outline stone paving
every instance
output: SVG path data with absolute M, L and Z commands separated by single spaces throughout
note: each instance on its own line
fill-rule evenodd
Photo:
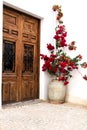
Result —
M 6 105 L 2 107 L 4 108 L 0 110 L 0 130 L 87 130 L 87 108 L 85 107 L 72 104 L 67 103 L 61 104 L 55 104 L 44 102 L 39 102 L 34 101 L 30 102 L 20 103 L 12 105 Z

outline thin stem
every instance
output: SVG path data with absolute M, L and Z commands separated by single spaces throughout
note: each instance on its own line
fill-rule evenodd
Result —
M 82 77 L 83 77 L 82 73 L 78 70 L 78 71 Z

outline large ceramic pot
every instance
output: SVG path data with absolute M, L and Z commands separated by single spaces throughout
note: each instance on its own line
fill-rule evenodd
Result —
M 55 79 L 54 79 L 49 83 L 48 94 L 49 102 L 54 103 L 61 103 L 65 102 L 66 89 L 66 85 L 65 87 L 64 84 L 62 82 Z

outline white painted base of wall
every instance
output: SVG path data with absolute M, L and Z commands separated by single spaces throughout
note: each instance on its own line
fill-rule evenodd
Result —
M 69 95 L 67 96 L 66 97 L 66 102 L 74 103 L 75 104 L 87 106 L 87 100 L 79 98 L 80 97 L 74 97 Z

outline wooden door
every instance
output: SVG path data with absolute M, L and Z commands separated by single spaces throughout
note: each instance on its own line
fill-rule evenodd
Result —
M 30 16 L 26 15 L 22 13 L 12 9 L 5 6 L 4 5 L 3 16 L 3 63 L 2 68 L 3 66 L 2 81 L 2 97 L 3 103 L 8 103 L 26 100 L 35 99 L 39 97 L 39 55 L 39 20 Z

